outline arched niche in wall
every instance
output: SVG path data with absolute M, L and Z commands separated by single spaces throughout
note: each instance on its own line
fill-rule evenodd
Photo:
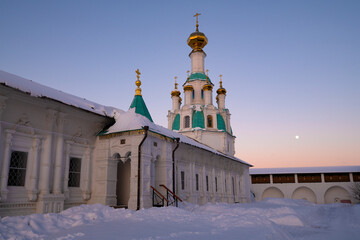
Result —
M 351 199 L 350 193 L 344 188 L 339 186 L 332 186 L 334 187 L 330 187 L 325 193 L 324 199 L 326 204 L 337 203 L 338 203 L 346 201 L 350 201 Z
M 292 195 L 292 199 L 303 199 L 313 203 L 317 203 L 317 199 L 315 194 L 314 191 L 307 187 L 306 187 L 303 186 L 296 189 L 295 190 Z
M 275 187 L 270 187 L 268 188 L 264 191 L 262 195 L 262 199 L 269 198 L 284 198 L 284 196 L 283 192 L 279 189 Z

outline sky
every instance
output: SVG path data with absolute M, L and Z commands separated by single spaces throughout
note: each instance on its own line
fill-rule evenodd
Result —
M 236 137 L 236 156 L 258 167 L 294 167 L 360 165 L 360 1 L 307 0 L 241 1 L 99 1 L 84 0 L 40 1 L 0 0 L 0 70 L 15 74 L 56 89 L 105 105 L 127 110 L 134 96 L 136 76 L 135 69 L 140 68 L 143 97 L 155 123 L 167 127 L 167 113 L 171 108 L 171 92 L 174 87 L 174 76 L 181 84 L 185 82 L 190 65 L 189 53 L 191 49 L 186 43 L 187 38 L 195 29 L 195 13 L 199 12 L 199 30 L 207 35 L 208 45 L 203 49 L 206 53 L 205 68 L 209 70 L 209 76 L 215 85 L 213 95 L 215 99 L 220 73 L 227 92 L 226 107 L 230 110 L 233 133 Z

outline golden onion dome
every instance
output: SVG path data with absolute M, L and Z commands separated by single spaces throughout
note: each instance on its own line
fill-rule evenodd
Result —
M 226 91 L 227 92 L 225 88 L 223 88 L 222 83 L 222 78 L 221 80 L 222 75 L 218 76 L 220 77 L 220 83 L 219 81 L 220 85 L 220 86 L 218 90 L 217 91 L 218 96 L 219 94 L 223 94 L 226 95 Z
M 175 89 L 171 92 L 171 96 L 180 96 L 180 92 L 177 87 L 178 85 L 177 80 L 176 82 L 177 78 L 175 75 Z
M 227 92 L 225 88 L 220 88 L 217 90 L 217 94 L 222 94 L 226 95 L 226 91 Z
M 195 51 L 199 51 L 207 45 L 208 41 L 208 40 L 204 33 L 198 31 L 194 31 L 196 32 L 191 33 L 188 39 L 187 40 L 187 44 Z
M 206 73 L 207 73 L 206 76 L 206 83 L 203 87 L 203 89 L 204 91 L 209 90 L 211 91 L 213 88 L 213 86 L 210 81 L 208 75 L 209 70 L 207 68 Z
M 186 84 L 186 86 L 185 84 L 183 88 L 184 90 L 185 91 L 192 91 L 193 90 L 193 86 L 191 85 Z
M 204 92 L 206 90 L 212 90 L 213 88 L 213 86 L 209 83 L 208 83 L 204 85 L 203 88 Z

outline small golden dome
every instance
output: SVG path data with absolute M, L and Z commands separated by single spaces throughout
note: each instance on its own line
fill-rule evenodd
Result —
M 183 87 L 184 91 L 192 91 L 193 90 L 193 86 L 191 85 L 186 85 Z
M 176 90 L 175 90 L 171 92 L 171 96 L 180 96 L 180 91 Z
M 213 88 L 213 87 L 209 80 L 208 74 L 209 70 L 207 68 L 206 73 L 207 73 L 206 76 L 207 78 L 206 83 L 203 87 L 204 92 L 206 90 L 210 90 L 210 92 Z
M 203 86 L 203 90 L 212 90 L 213 88 L 214 87 L 210 84 L 208 83 Z
M 175 89 L 171 92 L 171 96 L 180 96 L 180 92 L 177 87 L 178 85 L 177 80 L 176 82 L 177 78 L 175 75 L 174 79 L 175 77 Z
M 217 91 L 218 96 L 219 94 L 223 94 L 226 95 L 226 91 L 227 92 L 225 88 L 223 88 L 222 83 L 222 78 L 221 80 L 222 75 L 218 76 L 220 77 L 220 83 L 219 81 L 220 85 L 220 86 L 218 90 Z

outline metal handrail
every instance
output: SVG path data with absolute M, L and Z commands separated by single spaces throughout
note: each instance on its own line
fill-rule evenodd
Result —
M 167 207 L 169 205 L 168 203 L 168 199 L 163 196 L 159 191 L 152 186 L 149 186 L 152 188 L 153 192 L 152 197 L 153 195 L 152 201 L 152 205 L 157 207 L 164 206 L 164 199 L 167 203 Z
M 162 198 L 166 201 L 168 201 L 157 189 L 152 186 L 150 186 L 153 190 L 154 191 L 159 195 L 162 197 L 160 198 Z
M 164 187 L 167 191 L 168 192 L 170 192 L 172 196 L 175 196 L 173 197 L 177 199 L 181 202 L 183 202 L 182 199 L 175 194 L 168 188 L 164 185 L 162 184 L 158 186 Z

